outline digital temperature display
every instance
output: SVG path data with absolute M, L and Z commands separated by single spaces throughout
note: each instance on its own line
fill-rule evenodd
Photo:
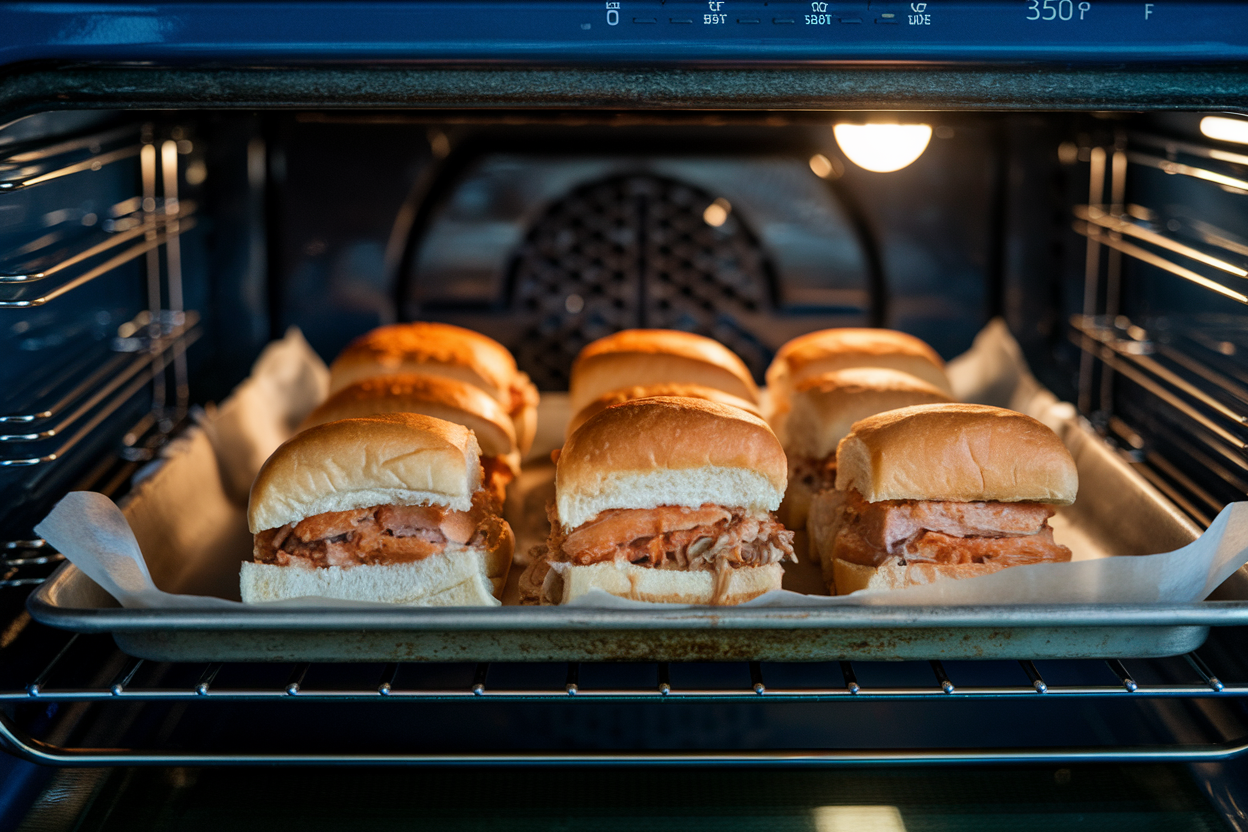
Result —
M 278 61 L 312 59 L 431 61 L 542 61 L 596 66 L 612 62 L 677 65 L 710 62 L 886 61 L 1060 65 L 1248 64 L 1248 3 L 1213 0 L 823 0 L 400 0 L 362 5 L 343 0 L 289 0 L 271 5 L 229 0 L 156 0 L 144 4 L 100 3 L 99 24 L 83 4 L 0 2 L 0 66 L 43 60 L 159 61 L 193 54 L 203 59 Z M 238 20 L 247 20 L 246 38 L 239 35 Z

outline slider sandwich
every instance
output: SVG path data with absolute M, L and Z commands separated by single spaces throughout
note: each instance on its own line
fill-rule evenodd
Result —
M 483 488 L 480 449 L 472 431 L 462 426 L 419 414 L 395 413 L 326 423 L 301 432 L 278 448 L 261 469 L 252 487 L 248 511 L 249 528 L 254 535 L 254 562 L 243 563 L 240 578 L 242 600 L 247 603 L 311 596 L 425 606 L 497 606 L 515 543 L 490 494 Z
M 792 537 L 772 516 L 784 493 L 787 466 L 781 445 L 764 421 L 737 408 L 691 398 L 661 397 L 631 400 L 602 410 L 573 433 L 558 457 L 547 559 L 550 568 L 542 586 L 543 603 L 567 603 L 595 588 L 632 600 L 696 604 L 738 604 L 781 586 L 783 560 L 794 560 Z
M 570 435 L 590 418 L 610 406 L 634 399 L 662 396 L 673 396 L 706 400 L 738 408 L 761 418 L 761 411 L 755 403 L 711 387 L 697 384 L 667 383 L 663 384 L 637 385 L 611 391 L 595 399 L 574 415 L 567 428 L 567 435 Z
M 629 387 L 662 384 L 695 384 L 719 390 L 758 406 L 759 392 L 749 370 L 737 355 L 717 341 L 692 333 L 670 330 L 633 329 L 619 332 L 594 341 L 583 348 L 572 366 L 569 390 L 572 413 L 577 413 L 603 394 Z
M 484 335 L 467 329 L 442 323 L 417 322 L 384 326 L 364 334 L 348 345 L 331 364 L 330 393 L 335 393 L 358 381 L 375 376 L 399 373 L 417 373 L 442 376 L 468 383 L 485 391 L 501 406 L 513 423 L 517 445 L 522 455 L 528 452 L 536 432 L 537 391 L 526 374 L 518 371 L 514 358 L 504 346 Z
M 785 450 L 789 465 L 788 487 L 780 515 L 788 529 L 805 528 L 811 498 L 818 492 L 836 487 L 836 447 L 858 420 L 883 412 L 913 405 L 951 402 L 949 395 L 935 386 L 912 375 L 891 369 L 864 367 L 831 372 L 809 378 L 799 383 L 791 398 L 791 410 L 786 425 Z
M 481 463 L 484 473 L 484 486 L 502 505 L 506 487 L 520 474 L 520 453 L 517 447 L 513 423 L 499 404 L 482 389 L 457 379 L 421 373 L 399 373 L 373 377 L 355 382 L 333 394 L 306 418 L 301 429 L 343 419 L 364 417 L 387 413 L 416 413 L 461 425 L 471 429 L 481 447 Z
M 1055 542 L 1048 521 L 1058 507 L 1073 503 L 1079 483 L 1075 463 L 1059 437 L 1040 422 L 1020 413 L 990 406 L 963 404 L 934 404 L 902 408 L 860 420 L 838 447 L 836 490 L 820 492 L 812 503 L 808 525 L 821 559 L 830 563 L 837 593 L 847 594 L 860 589 L 892 589 L 988 574 L 1016 565 L 1070 561 L 1071 551 Z
M 829 372 L 860 367 L 876 367 L 897 370 L 918 377 L 952 396 L 952 389 L 945 373 L 943 361 L 935 350 L 922 340 L 908 334 L 892 330 L 873 328 L 833 328 L 806 334 L 789 341 L 778 350 L 766 373 L 773 427 L 782 438 L 792 395 L 798 384 L 807 379 Z

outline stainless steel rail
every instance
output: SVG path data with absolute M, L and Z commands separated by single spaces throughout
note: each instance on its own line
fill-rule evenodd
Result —
M 0 274 L 0 284 L 27 284 L 39 281 L 55 275 L 62 271 L 106 252 L 121 245 L 144 235 L 148 229 L 141 223 L 133 227 L 108 235 L 101 239 L 94 237 L 86 243 L 65 255 L 54 264 L 45 268 L 17 272 L 9 271 Z
M 1248 739 L 1182 746 L 1127 746 L 1096 748 L 910 749 L 735 751 L 600 752 L 376 754 L 360 753 L 298 755 L 274 753 L 241 754 L 219 753 L 198 754 L 172 750 L 99 749 L 63 748 L 36 740 L 16 729 L 10 719 L 0 714 L 0 747 L 26 760 L 51 766 L 222 765 L 477 765 L 765 765 L 858 765 L 1023 763 L 1028 764 L 1094 762 L 1211 762 L 1235 759 L 1248 751 Z
M 124 229 L 113 232 L 101 231 L 63 253 L 53 264 L 44 267 L 0 272 L 0 284 L 16 284 L 25 285 L 53 277 L 61 272 L 90 260 L 152 231 L 154 223 L 158 225 L 173 224 L 194 214 L 198 206 L 192 201 L 171 201 L 167 214 L 162 210 L 154 212 L 135 211 L 119 220 L 124 222 Z M 37 258 L 26 258 L 26 264 L 47 259 L 50 255 Z M 133 200 L 141 203 L 141 198 Z
M 1122 239 L 1121 233 L 1114 231 L 1107 232 L 1098 224 L 1088 221 L 1078 221 L 1073 225 L 1076 232 L 1113 250 L 1122 253 L 1240 303 L 1248 304 L 1248 294 L 1223 285 L 1190 269 L 1175 263 L 1155 253 Z
M 1087 204 L 1073 206 L 1073 229 L 1087 239 L 1082 314 L 1071 319 L 1071 341 L 1080 348 L 1079 407 L 1120 439 L 1123 456 L 1144 476 L 1196 521 L 1206 525 L 1223 506 L 1228 496 L 1216 497 L 1183 471 L 1194 460 L 1237 493 L 1248 491 L 1248 378 L 1225 360 L 1224 344 L 1202 342 L 1206 333 L 1188 332 L 1159 340 L 1119 314 L 1127 261 L 1148 265 L 1240 304 L 1248 303 L 1248 240 L 1177 209 L 1128 203 L 1128 170 L 1145 169 L 1197 180 L 1230 192 L 1248 193 L 1248 178 L 1242 174 L 1248 155 L 1209 145 L 1142 132 L 1118 130 L 1103 146 L 1083 148 L 1077 157 L 1088 162 L 1089 186 Z M 1119 382 L 1144 392 L 1153 405 L 1141 408 L 1139 396 L 1122 392 Z M 1138 195 L 1152 192 L 1132 187 Z
M 45 147 L 14 153 L 0 159 L 0 193 L 18 190 L 86 171 L 97 171 L 109 164 L 137 156 L 141 153 L 142 143 L 125 143 L 120 148 L 114 145 L 138 139 L 139 130 L 131 125 L 95 135 L 69 140 Z M 87 156 L 69 161 L 64 158 L 83 155 Z M 104 148 L 111 145 L 115 146 L 108 151 Z
M 1150 341 L 1119 337 L 1118 331 L 1140 329 L 1125 322 L 1124 326 L 1109 327 L 1100 321 L 1081 315 L 1071 319 L 1072 339 L 1085 353 L 1098 359 L 1105 367 L 1149 393 L 1167 406 L 1168 412 L 1201 428 L 1205 433 L 1187 432 L 1185 441 L 1198 443 L 1205 451 L 1248 478 L 1248 414 L 1232 407 L 1184 378 L 1154 358 L 1157 353 L 1171 360 L 1175 349 L 1157 351 L 1157 345 Z M 1239 385 L 1207 368 L 1200 375 L 1231 396 L 1236 396 Z M 1199 362 L 1187 356 L 1183 367 L 1191 372 Z M 1155 468 L 1158 461 L 1156 454 L 1144 453 Z M 1119 430 L 1134 433 L 1122 423 Z
M 45 411 L 40 411 L 40 421 L 47 420 L 63 412 L 68 406 L 90 393 L 79 405 L 53 425 L 39 426 L 21 433 L 0 433 L 0 443 L 33 442 L 52 438 L 61 435 L 76 422 L 106 399 L 111 396 L 124 384 L 162 360 L 162 353 L 171 349 L 178 349 L 178 341 L 187 335 L 192 342 L 197 335 L 192 332 L 199 319 L 193 312 L 183 322 L 153 341 L 150 348 L 132 354 L 120 362 L 111 361 L 90 376 Z M 0 418 L 0 423 L 27 420 L 19 415 Z
M 0 702 L 122 702 L 278 701 L 294 698 L 307 702 L 348 702 L 384 700 L 453 701 L 480 699 L 511 702 L 553 701 L 570 698 L 610 701 L 753 701 L 764 698 L 770 701 L 824 701 L 840 699 L 902 701 L 931 699 L 1082 698 L 1118 697 L 1128 694 L 1137 698 L 1206 698 L 1248 696 L 1248 682 L 1223 682 L 1195 652 L 1184 657 L 1197 679 L 1185 683 L 1149 684 L 1138 682 L 1120 660 L 1106 660 L 1103 664 L 1120 682 L 1116 685 L 1056 685 L 1044 679 L 1031 661 L 1020 661 L 1019 683 L 987 686 L 957 686 L 939 661 L 930 662 L 936 684 L 930 687 L 865 687 L 849 662 L 839 662 L 844 680 L 843 686 L 811 688 L 778 687 L 766 685 L 761 663 L 746 663 L 750 683 L 740 688 L 681 688 L 672 684 L 669 667 L 661 666 L 652 688 L 594 688 L 583 685 L 579 663 L 568 663 L 564 686 L 550 690 L 495 689 L 488 686 L 489 664 L 477 664 L 471 685 L 461 688 L 400 687 L 396 680 L 404 665 L 386 664 L 375 686 L 350 688 L 308 688 L 307 679 L 314 666 L 306 662 L 293 665 L 285 683 L 273 688 L 215 688 L 213 682 L 224 666 L 219 663 L 206 664 L 193 687 L 135 687 L 130 684 L 145 663 L 143 659 L 129 658 L 108 686 L 52 688 L 47 683 L 81 636 L 75 635 L 25 690 L 0 691 Z
M 1248 270 L 1236 264 L 1219 257 L 1214 256 L 1145 226 L 1126 217 L 1112 215 L 1108 211 L 1108 206 L 1081 205 L 1074 208 L 1074 213 L 1077 218 L 1122 235 L 1136 238 L 1155 246 L 1218 269 L 1236 277 L 1244 278 L 1248 276 Z
M 1238 190 L 1248 192 L 1248 180 L 1209 170 L 1203 167 L 1176 162 L 1150 154 L 1137 152 L 1127 152 L 1128 161 L 1157 169 L 1170 174 L 1183 175 Z
M 47 367 L 39 385 L 16 391 L 8 397 L 13 402 L 8 413 L 0 416 L 0 426 L 15 424 L 24 425 L 53 418 L 114 374 L 131 359 L 126 354 L 116 353 L 92 370 L 99 356 L 90 354 L 80 355 L 61 368 Z M 72 382 L 73 386 L 54 400 L 51 396 Z
M 137 355 L 135 361 L 112 381 L 99 390 L 56 427 L 47 431 L 24 434 L 9 434 L 0 436 L 0 442 L 18 441 L 27 442 L 56 437 L 94 410 L 94 414 L 63 442 L 50 452 L 31 455 L 0 458 L 0 467 L 34 466 L 54 461 L 62 457 L 148 384 L 159 373 L 163 372 L 165 359 L 180 355 L 199 338 L 200 332 L 193 324 L 194 317 L 188 316 L 188 322 L 173 333 L 160 339 L 158 346 Z
M 1077 315 L 1071 323 L 1077 331 L 1108 348 L 1114 355 L 1144 371 L 1212 411 L 1229 425 L 1240 428 L 1248 425 L 1248 415 L 1230 406 L 1184 378 L 1155 359 L 1153 354 L 1160 354 L 1202 377 L 1230 395 L 1240 397 L 1242 389 L 1239 385 L 1176 350 L 1155 344 L 1141 329 L 1129 323 L 1111 328 Z M 1142 333 L 1143 337 L 1131 338 L 1117 337 L 1115 332 L 1123 329 Z M 1247 444 L 1243 439 L 1227 433 L 1224 438 L 1241 446 Z M 1213 424 L 1210 430 L 1222 430 Z
M 1210 147 L 1196 143 L 1139 131 L 1131 131 L 1128 140 L 1134 145 L 1141 145 L 1161 150 L 1170 155 L 1184 154 L 1239 165 L 1248 165 L 1248 155 L 1237 153 L 1221 148 Z
M 1210 699 L 1248 697 L 1248 682 L 1225 682 L 1194 652 L 1184 657 L 1192 673 L 1191 681 L 1157 684 L 1139 682 L 1120 660 L 1103 663 L 1119 684 L 1089 685 L 1056 685 L 1045 680 L 1032 662 L 1020 661 L 1019 683 L 989 686 L 958 686 L 940 662 L 930 662 L 933 686 L 874 687 L 862 685 L 851 662 L 839 662 L 843 686 L 802 688 L 768 686 L 762 665 L 748 662 L 742 688 L 682 688 L 672 684 L 669 666 L 660 664 L 653 687 L 595 688 L 584 684 L 581 664 L 569 663 L 563 687 L 546 689 L 495 689 L 488 686 L 489 664 L 478 665 L 466 687 L 425 689 L 398 684 L 402 670 L 420 666 L 385 664 L 374 686 L 321 689 L 307 686 L 315 666 L 304 663 L 292 665 L 286 683 L 272 687 L 215 687 L 222 664 L 205 664 L 195 684 L 184 687 L 144 687 L 135 683 L 146 663 L 136 658 L 124 658 L 108 684 L 90 688 L 56 688 L 49 683 L 82 638 L 75 634 L 23 691 L 0 691 L 0 702 L 97 703 L 315 702 L 345 704 L 371 701 L 437 703 L 469 701 L 516 702 L 590 701 L 607 702 L 793 702 L 1104 698 L 1108 697 Z M 326 753 L 299 754 L 198 752 L 183 749 L 69 748 L 46 743 L 24 732 L 13 718 L 0 712 L 0 746 L 27 759 L 53 765 L 215 764 L 490 763 L 760 763 L 823 764 L 929 762 L 1188 761 L 1229 759 L 1248 751 L 1248 738 L 1175 746 L 1139 746 L 934 749 L 840 749 L 753 751 L 420 754 Z
M 109 272 L 165 245 L 181 233 L 185 233 L 195 227 L 196 221 L 193 217 L 182 217 L 175 228 L 170 224 L 160 226 L 155 231 L 149 226 L 144 229 L 146 233 L 145 239 L 117 254 L 100 264 L 45 293 L 32 298 L 16 298 L 0 299 L 0 309 L 9 308 L 31 308 L 41 306 Z M 33 281 L 7 285 L 23 287 Z

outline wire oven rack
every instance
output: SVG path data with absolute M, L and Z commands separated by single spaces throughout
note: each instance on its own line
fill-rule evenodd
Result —
M 1248 245 L 1233 233 L 1175 211 L 1146 187 L 1132 186 L 1131 172 L 1144 177 L 1165 173 L 1184 187 L 1222 194 L 1248 195 L 1248 155 L 1136 130 L 1117 132 L 1111 144 L 1078 148 L 1078 159 L 1088 164 L 1088 204 L 1073 207 L 1073 230 L 1087 239 L 1082 312 L 1070 320 L 1069 338 L 1083 352 L 1079 372 L 1079 409 L 1093 419 L 1133 466 L 1198 523 L 1206 526 L 1228 501 L 1248 493 L 1248 380 L 1242 368 L 1242 316 L 1134 319 L 1124 314 L 1123 288 L 1127 267 L 1157 273 L 1208 295 L 1212 309 L 1248 303 L 1242 282 L 1248 275 Z M 1193 463 L 1209 475 L 1202 483 L 1190 473 Z M 1142 399 L 1151 403 L 1144 408 L 1131 404 Z
M 761 707 L 797 704 L 836 708 L 836 718 L 854 720 L 854 706 L 898 702 L 932 703 L 938 716 L 940 703 L 1067 702 L 1078 700 L 1219 701 L 1237 706 L 1248 693 L 1248 681 L 1226 681 L 1195 652 L 1167 661 L 1163 673 L 1143 661 L 1068 661 L 1057 673 L 1076 682 L 1048 680 L 1032 661 L 992 662 L 991 681 L 984 684 L 982 668 L 972 674 L 978 678 L 964 685 L 940 661 L 903 663 L 912 671 L 926 663 L 928 682 L 870 684 L 861 677 L 864 669 L 848 661 L 799 666 L 805 676 L 821 675 L 821 684 L 768 683 L 767 675 L 792 676 L 793 665 L 733 664 L 711 684 L 675 682 L 672 664 L 634 666 L 629 684 L 599 684 L 586 679 L 601 667 L 576 663 L 550 667 L 544 684 L 494 682 L 491 664 L 455 667 L 459 680 L 448 684 L 446 667 L 414 664 L 356 665 L 344 667 L 307 664 L 277 666 L 162 664 L 126 656 L 107 643 L 107 637 L 72 635 L 25 687 L 0 692 L 0 747 L 26 759 L 52 765 L 127 765 L 477 763 L 811 763 L 815 764 L 1106 761 L 1206 761 L 1231 759 L 1248 751 L 1248 736 L 1224 730 L 1199 742 L 1095 746 L 856 748 L 708 750 L 557 750 L 413 752 L 368 750 L 190 750 L 182 743 L 144 747 L 79 747 L 38 738 L 19 724 L 15 706 L 75 706 L 111 709 L 140 706 L 181 707 L 189 717 L 200 707 L 276 705 L 283 720 L 326 738 L 333 734 L 333 715 L 369 703 L 426 719 L 436 706 L 470 703 L 464 719 L 473 719 L 473 708 L 547 706 L 578 708 L 593 702 L 672 707 L 680 703 L 711 707 L 718 703 Z M 89 684 L 60 683 L 57 678 L 75 675 L 90 662 L 101 669 Z M 269 681 L 218 684 L 222 675 L 238 677 L 260 668 Z M 839 683 L 826 683 L 829 674 L 839 676 Z M 678 672 L 688 676 L 689 666 L 677 666 Z M 649 684 L 638 679 L 651 672 Z
M 509 682 L 506 667 L 469 666 L 452 685 L 437 667 L 412 664 L 358 665 L 344 675 L 338 666 L 177 665 L 148 662 L 121 653 L 104 636 L 66 636 L 32 622 L 20 606 L 22 588 L 41 582 L 62 557 L 38 539 L 0 543 L 0 747 L 29 760 L 52 765 L 154 765 L 396 763 L 712 763 L 847 764 L 1226 760 L 1248 752 L 1248 721 L 1236 718 L 1204 720 L 1199 738 L 1185 732 L 1181 742 L 958 746 L 930 744 L 906 748 L 872 746 L 762 749 L 698 750 L 384 750 L 336 745 L 280 752 L 241 743 L 235 749 L 197 748 L 159 731 L 131 742 L 121 732 L 77 733 L 65 726 L 95 712 L 131 724 L 137 711 L 180 708 L 187 718 L 224 706 L 273 708 L 288 725 L 320 737 L 343 740 L 334 718 L 361 707 L 421 716 L 454 706 L 470 719 L 491 709 L 542 706 L 568 711 L 607 702 L 647 708 L 817 706 L 841 721 L 859 720 L 873 707 L 899 702 L 924 707 L 936 718 L 959 703 L 981 707 L 1015 703 L 1027 719 L 1042 720 L 1043 703 L 1172 703 L 1215 706 L 1235 718 L 1248 694 L 1248 674 L 1218 672 L 1197 652 L 1166 662 L 1163 674 L 1152 660 L 1080 661 L 1078 673 L 1053 675 L 1030 660 L 992 663 L 991 678 L 937 661 L 904 663 L 912 672 L 906 682 L 872 680 L 869 669 L 848 661 L 802 668 L 821 682 L 793 684 L 788 667 L 754 663 L 732 666 L 728 685 L 682 681 L 689 667 L 657 664 L 645 682 L 598 684 L 595 665 L 566 664 L 539 687 Z M 1118 279 L 1101 271 L 1100 248 L 1129 257 L 1244 304 L 1248 296 L 1218 281 L 1248 274 L 1217 240 L 1196 246 L 1134 217 L 1122 200 L 1128 163 L 1227 187 L 1248 189 L 1248 180 L 1230 179 L 1196 148 L 1137 135 L 1121 147 L 1089 149 L 1092 181 L 1088 204 L 1075 210 L 1075 230 L 1088 238 L 1091 293 L 1071 333 L 1087 358 L 1081 380 L 1081 411 L 1096 406 L 1092 361 L 1138 385 L 1204 431 L 1186 437 L 1229 466 L 1246 449 L 1233 441 L 1245 420 L 1220 395 L 1240 396 L 1241 385 L 1195 348 L 1184 353 L 1144 336 L 1113 307 L 1116 289 L 1100 304 L 1097 285 Z M 118 230 L 103 247 L 91 239 L 51 267 L 0 275 L 0 283 L 37 283 L 135 242 L 121 254 L 61 285 L 67 292 L 127 261 L 165 249 L 169 304 L 181 314 L 177 237 L 194 223 L 192 202 L 177 203 L 176 189 L 157 211 L 153 202 L 137 215 L 145 225 Z M 176 151 L 125 131 L 49 149 L 40 160 L 26 160 L 25 179 L 7 178 L 0 163 L 0 190 L 16 190 L 139 155 L 144 200 L 156 193 L 157 161 L 176 172 Z M 1197 520 L 1207 524 L 1221 504 L 1140 444 L 1120 418 L 1109 423 L 1148 477 Z M 147 365 L 179 360 L 195 334 L 193 319 L 166 321 L 164 335 L 115 359 L 117 386 L 156 380 Z M 122 489 L 144 456 L 122 452 L 122 461 L 103 463 L 83 483 L 108 494 Z M 125 441 L 137 451 L 169 434 L 170 426 L 150 416 Z M 10 305 L 36 305 L 55 298 L 14 296 Z M 186 403 L 184 366 L 176 372 L 179 404 Z M 159 285 L 153 294 L 152 322 L 161 314 Z
M 13 240 L 0 255 L 0 308 L 16 314 L 52 303 L 67 314 L 39 318 L 62 348 L 50 350 L 39 372 L 5 390 L 0 402 L 0 469 L 15 477 L 61 482 L 61 490 L 90 489 L 112 496 L 124 490 L 137 469 L 151 458 L 188 417 L 189 392 L 186 351 L 201 335 L 198 313 L 184 310 L 180 236 L 196 227 L 196 203 L 179 197 L 179 130 L 158 141 L 154 125 L 132 123 L 0 155 L 0 200 L 25 199 L 25 191 L 54 190 L 44 201 L 53 206 L 72 197 L 55 189 L 66 180 L 117 170 L 112 191 L 104 184 L 91 194 L 106 207 L 94 207 L 67 239 L 61 231 L 28 240 Z M 148 307 L 124 322 L 108 312 L 100 312 L 117 331 L 105 341 L 74 321 L 72 304 L 53 303 L 99 279 L 126 279 L 137 275 L 143 280 Z M 63 559 L 24 527 L 5 529 L 14 539 L 0 541 L 0 588 L 40 584 L 48 568 Z M 121 435 L 102 456 L 97 439 L 100 431 Z M 73 482 L 45 470 L 64 467 L 69 456 Z M 74 213 L 67 208 L 45 215 L 62 219 Z M 35 504 L 60 492 L 45 487 Z M 141 397 L 150 389 L 150 407 L 142 408 Z

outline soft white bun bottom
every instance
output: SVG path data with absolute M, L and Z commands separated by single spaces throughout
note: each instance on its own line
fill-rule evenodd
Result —
M 566 564 L 552 564 L 543 584 L 542 605 L 551 605 L 571 602 L 595 589 L 599 589 L 617 597 L 648 602 L 710 605 L 715 603 L 716 573 L 711 570 L 690 570 L 659 569 L 624 563 L 609 562 L 585 566 Z M 780 563 L 732 569 L 726 593 L 718 602 L 722 605 L 740 604 L 781 586 L 783 570 Z
M 412 606 L 499 606 L 498 596 L 506 580 L 506 566 L 499 575 L 498 558 L 490 558 L 482 549 L 448 546 L 444 553 L 410 563 L 387 565 L 363 565 L 347 568 L 338 567 L 312 568 L 243 562 L 240 574 L 241 597 L 244 604 L 304 597 L 391 603 Z
M 942 580 L 971 578 L 994 573 L 1006 567 L 986 563 L 951 565 L 924 563 L 903 565 L 898 561 L 890 561 L 874 567 L 857 564 L 838 559 L 832 559 L 832 569 L 838 594 L 846 595 L 859 590 L 889 590 L 926 585 Z
M 562 488 L 557 495 L 557 508 L 560 521 L 566 531 L 576 528 L 608 509 L 651 509 L 662 505 L 696 507 L 706 504 L 745 508 L 747 512 L 761 514 L 777 510 L 781 496 L 765 475 L 749 469 L 712 466 L 683 469 L 661 469 L 645 472 L 605 472 L 593 482 L 578 482 L 575 488 Z

